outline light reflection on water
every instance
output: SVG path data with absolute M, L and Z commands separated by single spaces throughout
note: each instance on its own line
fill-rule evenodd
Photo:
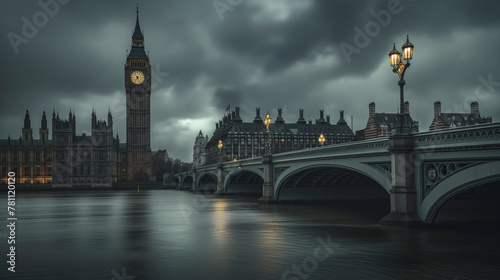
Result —
M 153 279 L 282 279 L 282 274 L 296 264 L 300 267 L 306 258 L 314 258 L 314 251 L 318 244 L 317 237 L 326 240 L 330 234 L 332 242 L 339 245 L 325 261 L 318 261 L 313 272 L 300 271 L 312 279 L 455 279 L 500 279 L 498 264 L 500 244 L 497 231 L 465 230 L 431 230 L 390 228 L 378 226 L 378 220 L 388 212 L 386 203 L 356 202 L 333 202 L 328 205 L 262 205 L 256 203 L 256 197 L 216 197 L 171 190 L 145 190 L 138 192 L 74 192 L 18 194 L 17 200 L 16 255 L 16 274 L 6 274 L 7 265 L 0 274 L 0 279 L 116 279 L 135 276 L 134 280 Z M 1 239 L 0 248 L 7 253 L 7 241 Z M 286 279 L 301 279 L 296 275 L 290 274 Z

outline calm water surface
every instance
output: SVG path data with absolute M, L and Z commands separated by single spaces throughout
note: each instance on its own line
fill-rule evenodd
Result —
M 500 239 L 498 230 L 435 230 L 387 228 L 379 226 L 377 221 L 388 212 L 386 204 L 361 202 L 337 203 L 314 205 L 257 205 L 255 197 L 216 197 L 175 190 L 145 190 L 143 191 L 32 193 L 17 195 L 16 260 L 16 273 L 7 272 L 7 262 L 3 261 L 0 279 L 106 279 L 125 280 L 166 279 L 390 279 L 500 279 Z M 0 245 L 5 261 L 7 252 L 7 229 L 2 226 Z M 330 250 L 321 249 L 319 240 L 323 241 Z M 293 268 L 301 269 L 295 275 Z M 3 219 L 6 225 L 6 210 Z

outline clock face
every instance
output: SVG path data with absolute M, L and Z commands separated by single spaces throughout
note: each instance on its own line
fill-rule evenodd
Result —
M 131 75 L 131 80 L 134 84 L 138 84 L 138 85 L 143 83 L 145 78 L 144 79 L 144 74 L 140 71 L 134 71 Z

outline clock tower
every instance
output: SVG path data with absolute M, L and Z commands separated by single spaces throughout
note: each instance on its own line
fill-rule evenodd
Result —
M 144 49 L 144 38 L 139 25 L 139 11 L 137 7 L 137 12 L 135 29 L 132 38 L 132 45 L 126 61 L 125 68 L 126 111 L 127 109 L 126 122 L 127 164 L 127 175 L 129 180 L 142 181 L 150 181 L 151 177 L 151 169 L 152 161 L 150 143 L 150 108 L 151 86 L 151 68 L 149 58 Z

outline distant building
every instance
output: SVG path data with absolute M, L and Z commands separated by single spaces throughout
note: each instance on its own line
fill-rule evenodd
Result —
M 453 127 L 457 127 L 474 125 L 488 123 L 492 123 L 492 117 L 481 117 L 479 110 L 478 102 L 472 102 L 470 105 L 471 109 L 471 113 L 441 113 L 441 102 L 437 100 L 434 104 L 434 117 L 432 122 L 430 126 L 429 125 L 429 130 L 436 130 Z
M 40 138 L 37 140 L 33 139 L 30 116 L 27 109 L 21 135 L 18 140 L 9 138 L 0 140 L 0 183 L 7 184 L 8 172 L 15 172 L 16 176 L 16 183 L 21 184 L 48 184 L 52 183 L 52 140 L 48 139 L 47 119 L 44 111 L 42 116 L 41 125 L 39 132 Z
M 113 138 L 113 123 L 111 113 L 108 111 L 108 121 L 97 120 L 95 112 L 92 112 L 91 123 L 91 135 L 84 134 L 80 135 L 76 135 L 76 116 L 70 111 L 68 120 L 62 120 L 54 111 L 52 120 L 53 150 L 54 157 L 53 166 L 53 179 L 52 183 L 54 187 L 90 186 L 93 187 L 111 187 L 112 183 L 117 182 L 117 160 L 118 140 Z
M 167 166 L 168 154 L 166 150 L 167 149 L 163 150 L 159 149 L 161 150 L 151 152 L 152 159 L 152 163 L 153 175 L 158 183 L 163 181 L 163 175 L 167 170 Z
M 397 126 L 398 120 L 398 114 L 394 113 L 375 113 L 375 103 L 371 102 L 369 105 L 369 118 L 366 126 L 363 132 L 356 132 L 357 140 L 370 139 L 381 137 L 386 137 L 395 134 Z M 411 131 L 415 133 L 419 132 L 418 126 L 418 122 L 412 120 L 410 115 L 409 120 L 411 127 Z M 409 113 L 409 103 L 405 101 L 404 105 L 405 111 Z
M 208 135 L 204 136 L 201 130 L 200 131 L 195 140 L 195 143 L 193 147 L 193 167 L 195 168 L 204 164 L 205 164 L 206 160 L 206 145 L 209 140 Z
M 212 136 L 206 144 L 206 164 L 212 164 L 217 162 L 221 156 L 224 161 L 228 161 L 255 157 L 264 155 L 266 142 L 268 141 L 268 134 L 266 128 L 260 115 L 260 109 L 256 108 L 256 116 L 252 122 L 243 122 L 240 116 L 240 108 L 236 107 L 235 111 L 226 116 L 216 124 L 216 128 Z M 296 123 L 286 123 L 282 117 L 282 109 L 279 107 L 277 116 L 269 128 L 271 135 L 271 145 L 272 153 L 278 153 L 302 149 L 317 147 L 320 145 L 318 139 L 322 133 L 326 139 L 324 145 L 354 141 L 354 135 L 344 119 L 344 113 L 340 110 L 340 120 L 335 124 L 331 124 L 329 114 L 325 120 L 323 110 L 320 111 L 320 118 L 313 124 L 311 120 L 307 123 L 304 117 L 302 108 L 299 112 L 299 118 Z M 223 148 L 220 152 L 218 147 L 219 139 L 223 144 Z
M 92 110 L 91 125 L 91 135 L 76 135 L 76 117 L 70 109 L 68 120 L 63 119 L 54 111 L 52 117 L 52 140 L 49 140 L 49 133 L 45 111 L 42 117 L 39 140 L 33 140 L 31 124 L 28 109 L 26 112 L 24 122 L 19 140 L 4 139 L 0 140 L 0 182 L 6 183 L 8 176 L 8 172 L 16 172 L 16 183 L 27 184 L 51 184 L 55 187 L 73 187 L 77 186 L 104 187 L 109 187 L 115 182 L 138 181 L 155 181 L 158 174 L 162 175 L 166 167 L 165 157 L 166 151 L 162 150 L 157 152 L 151 151 L 150 142 L 150 105 L 152 73 L 149 58 L 144 48 L 144 37 L 141 31 L 137 12 L 135 29 L 132 36 L 131 49 L 127 57 L 125 65 L 126 119 L 126 143 L 120 143 L 118 136 L 113 137 L 113 121 L 111 112 L 108 112 L 107 120 L 97 120 L 95 112 Z

